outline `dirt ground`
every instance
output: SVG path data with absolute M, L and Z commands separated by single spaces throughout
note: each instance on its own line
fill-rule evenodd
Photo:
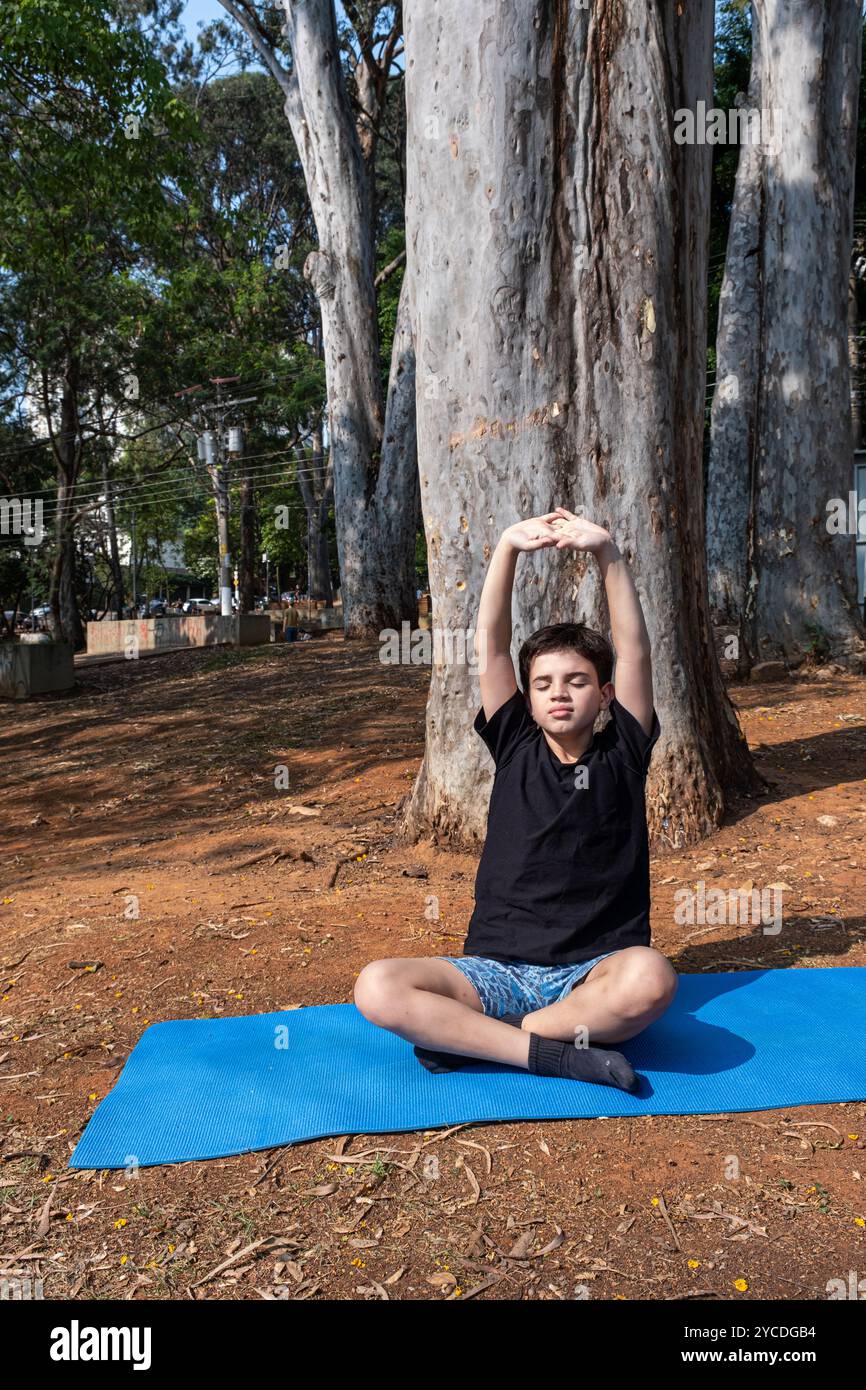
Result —
M 196 651 L 81 668 L 76 693 L 0 707 L 0 990 L 0 1278 L 42 1278 L 45 1299 L 389 1299 L 826 1300 L 828 1280 L 866 1273 L 866 1103 L 839 1104 L 730 1115 L 474 1124 L 430 1132 L 345 1136 L 227 1159 L 143 1169 L 134 1181 L 115 1171 L 70 1172 L 65 1165 L 83 1129 L 148 1023 L 180 1017 L 229 1016 L 349 1000 L 362 965 L 380 956 L 460 954 L 472 903 L 475 857 L 395 839 L 398 804 L 411 785 L 423 750 L 426 669 L 380 665 L 377 646 L 330 635 L 309 643 L 236 651 Z M 866 964 L 863 845 L 866 814 L 866 681 L 830 670 L 764 687 L 732 686 L 731 694 L 769 790 L 735 806 L 720 831 L 696 847 L 653 855 L 653 942 L 684 972 Z M 674 892 L 701 879 L 723 889 L 784 882 L 787 929 L 777 938 L 749 926 L 687 927 L 674 924 Z M 440 920 L 424 918 L 426 895 L 439 897 Z M 287 766 L 289 790 L 275 790 L 274 768 Z M 426 1176 L 430 1154 L 438 1157 L 438 1180 Z

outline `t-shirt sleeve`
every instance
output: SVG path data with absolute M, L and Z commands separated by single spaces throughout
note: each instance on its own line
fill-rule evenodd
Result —
M 657 713 L 654 707 L 651 731 L 647 735 L 634 715 L 614 698 L 610 703 L 611 719 L 605 731 L 609 748 L 620 756 L 622 760 L 632 771 L 645 778 L 648 772 L 652 751 L 660 735 L 660 725 Z
M 523 693 L 518 689 L 505 703 L 496 710 L 489 720 L 485 720 L 483 705 L 475 717 L 473 728 L 481 737 L 498 767 L 508 759 L 520 742 L 531 734 L 535 727 L 535 723 L 528 711 Z

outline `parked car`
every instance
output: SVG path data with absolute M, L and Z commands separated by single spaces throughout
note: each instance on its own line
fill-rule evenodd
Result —
M 47 630 L 49 620 L 52 610 L 50 604 L 43 604 L 33 608 L 27 616 L 19 612 L 19 620 L 24 631 L 40 631 Z
M 142 618 L 155 618 L 165 616 L 167 609 L 165 600 L 158 598 L 150 600 L 149 604 L 143 603 L 139 606 L 138 612 L 138 616 Z

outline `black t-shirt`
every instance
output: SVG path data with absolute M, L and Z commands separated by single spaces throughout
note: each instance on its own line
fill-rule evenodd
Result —
M 482 707 L 473 724 L 497 764 L 488 813 L 487 836 L 477 872 L 474 908 L 462 954 L 548 965 L 578 963 L 610 950 L 650 943 L 650 881 L 644 786 L 652 751 L 661 731 L 655 709 L 650 736 L 614 697 L 610 705 L 611 719 L 576 763 L 564 764 L 554 755 L 519 690 L 486 721 Z

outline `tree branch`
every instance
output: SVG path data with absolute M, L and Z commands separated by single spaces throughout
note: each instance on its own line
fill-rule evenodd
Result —
M 219 0 L 223 7 L 241 27 L 249 39 L 259 57 L 278 83 L 281 89 L 287 97 L 294 94 L 297 84 L 294 74 L 284 67 L 277 57 L 275 51 L 262 32 L 257 17 L 248 8 L 246 0 Z
M 382 284 L 389 278 L 406 259 L 405 249 L 376 275 L 374 282 L 374 288 L 378 288 Z

